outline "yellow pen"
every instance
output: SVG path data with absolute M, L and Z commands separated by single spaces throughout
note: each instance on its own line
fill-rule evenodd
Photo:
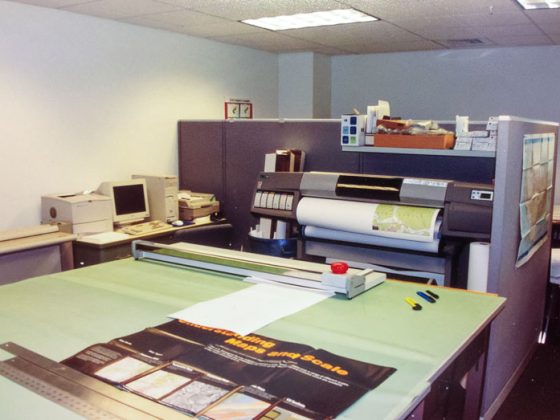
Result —
M 405 297 L 405 302 L 409 304 L 412 308 L 414 310 L 421 310 L 422 308 L 423 307 L 419 304 L 413 299 L 409 297 Z

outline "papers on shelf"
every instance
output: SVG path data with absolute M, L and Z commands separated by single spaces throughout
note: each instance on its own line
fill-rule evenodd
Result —
M 257 284 L 255 285 L 219 298 L 196 304 L 170 315 L 168 317 L 185 320 L 189 322 L 232 331 L 242 335 L 249 334 L 276 320 L 294 313 L 316 304 L 333 294 L 319 291 L 311 291 L 293 287 L 287 287 L 271 284 Z

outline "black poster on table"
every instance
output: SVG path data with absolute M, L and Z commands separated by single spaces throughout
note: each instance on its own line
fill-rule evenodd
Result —
M 62 362 L 66 365 L 107 382 L 193 415 L 208 419 L 222 418 L 225 414 L 257 419 L 326 419 L 335 417 L 349 407 L 362 396 L 379 385 L 393 373 L 395 369 L 354 360 L 302 344 L 283 341 L 255 334 L 242 336 L 230 331 L 175 320 L 106 343 L 93 345 Z

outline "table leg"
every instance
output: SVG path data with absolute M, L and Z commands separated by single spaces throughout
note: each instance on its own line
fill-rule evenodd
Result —
M 59 245 L 61 264 L 61 270 L 64 271 L 69 270 L 74 268 L 73 248 L 71 240 L 63 243 Z

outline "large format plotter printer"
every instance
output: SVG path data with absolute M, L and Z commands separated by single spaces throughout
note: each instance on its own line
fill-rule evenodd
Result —
M 378 266 L 387 267 L 386 271 L 434 279 L 440 284 L 464 287 L 466 283 L 466 269 L 468 258 L 468 242 L 475 240 L 490 240 L 493 197 L 493 185 L 473 184 L 446 180 L 403 177 L 315 172 L 298 173 L 277 172 L 259 174 L 250 212 L 256 215 L 297 222 L 305 256 L 324 257 L 328 260 L 346 260 L 359 267 Z

